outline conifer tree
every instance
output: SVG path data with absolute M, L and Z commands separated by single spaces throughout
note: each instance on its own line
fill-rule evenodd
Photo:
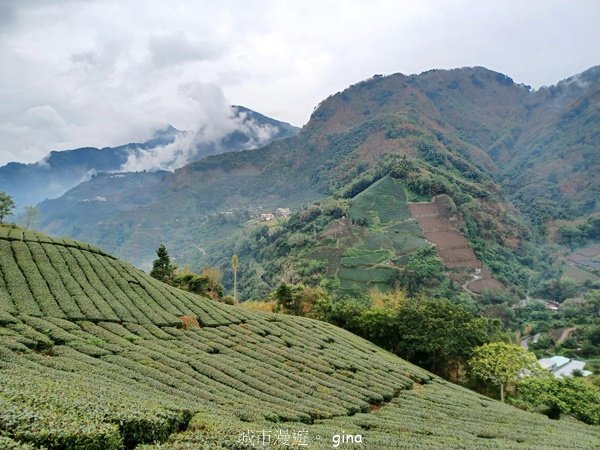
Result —
M 237 275 L 238 265 L 239 263 L 237 253 L 232 256 L 231 264 L 233 272 L 234 278 L 234 301 L 237 301 Z
M 172 284 L 173 280 L 173 276 L 176 269 L 175 265 L 172 265 L 166 248 L 164 244 L 160 244 L 160 245 L 156 251 L 158 258 L 153 261 L 153 268 L 149 275 L 154 278 L 169 284 Z

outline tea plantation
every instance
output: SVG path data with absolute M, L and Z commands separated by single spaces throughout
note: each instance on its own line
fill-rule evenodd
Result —
M 438 378 L 345 331 L 324 323 L 297 317 L 254 312 L 219 303 L 163 285 L 142 272 L 89 245 L 0 227 L 0 449 L 111 449 L 332 448 L 337 435 L 341 448 L 599 448 L 600 429 L 569 420 L 555 421 L 506 406 Z
M 409 255 L 426 244 L 422 231 L 412 217 L 407 201 L 406 191 L 400 182 L 387 175 L 374 183 L 352 199 L 352 205 L 349 211 L 349 216 L 352 221 L 365 223 L 368 227 L 349 226 L 349 231 L 352 235 L 352 244 L 347 239 L 345 253 L 336 263 L 336 274 L 340 282 L 340 287 L 349 292 L 360 292 L 375 287 L 388 288 L 391 280 L 398 268 L 407 262 Z M 326 253 L 326 249 L 320 249 L 321 254 Z

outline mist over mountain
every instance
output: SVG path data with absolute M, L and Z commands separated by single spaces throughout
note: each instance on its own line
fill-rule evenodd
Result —
M 173 140 L 157 146 L 141 148 L 129 153 L 127 160 L 119 168 L 119 172 L 134 172 L 146 170 L 167 170 L 172 171 L 204 156 L 232 151 L 239 151 L 254 148 L 268 144 L 271 140 L 291 136 L 298 132 L 297 128 L 289 124 L 275 120 L 241 106 L 234 106 L 221 115 L 217 114 L 212 116 L 211 120 L 192 131 L 179 133 L 175 135 Z
M 289 124 L 272 119 L 241 106 L 225 107 L 220 114 L 215 113 L 209 120 L 190 131 L 181 131 L 169 126 L 155 132 L 151 139 L 142 143 L 131 143 L 116 147 L 96 148 L 90 147 L 61 151 L 52 151 L 43 159 L 34 164 L 10 163 L 0 168 L 0 190 L 6 192 L 13 197 L 19 208 L 29 205 L 34 205 L 41 201 L 58 197 L 70 189 L 100 173 L 174 170 L 192 161 L 208 155 L 247 149 L 267 144 L 273 139 L 290 136 L 296 133 L 297 129 Z

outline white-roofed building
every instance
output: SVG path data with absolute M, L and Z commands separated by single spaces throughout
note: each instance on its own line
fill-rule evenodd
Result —
M 574 371 L 580 371 L 583 376 L 589 376 L 592 372 L 583 370 L 586 363 L 585 362 L 567 358 L 563 356 L 554 356 L 550 358 L 543 358 L 537 361 L 543 368 L 549 370 L 557 378 L 569 376 L 572 376 Z

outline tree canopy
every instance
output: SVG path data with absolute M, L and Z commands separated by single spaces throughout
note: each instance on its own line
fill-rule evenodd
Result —
M 327 304 L 319 304 L 319 313 L 321 318 L 351 331 L 393 352 L 399 356 L 432 371 L 456 380 L 460 377 L 460 370 L 471 355 L 474 348 L 492 340 L 499 323 L 475 316 L 461 306 L 445 298 L 434 299 L 421 297 L 408 298 L 405 292 L 399 289 L 389 294 L 379 293 L 373 299 L 357 300 L 331 301 Z M 383 299 L 386 295 L 394 298 Z
M 3 223 L 5 217 L 11 215 L 15 207 L 15 204 L 11 196 L 4 192 L 0 192 L 0 223 Z
M 409 260 L 400 278 L 400 282 L 410 295 L 416 294 L 422 287 L 434 285 L 443 279 L 443 275 L 445 271 L 445 267 L 438 258 L 436 248 L 430 245 L 417 250 L 414 254 L 409 257 Z
M 594 425 L 600 425 L 600 390 L 588 384 L 581 379 L 572 377 L 558 378 L 548 374 L 544 377 L 529 377 L 520 381 L 517 386 L 521 399 L 536 408 L 544 408 L 549 418 L 559 419 L 562 414 L 570 415 L 586 423 Z
M 473 356 L 469 361 L 469 366 L 471 370 L 471 374 L 483 380 L 500 386 L 501 401 L 504 402 L 504 395 L 507 385 L 516 381 L 522 375 L 528 375 L 541 373 L 542 369 L 533 353 L 529 352 L 520 346 L 503 342 L 494 342 L 475 348 Z

